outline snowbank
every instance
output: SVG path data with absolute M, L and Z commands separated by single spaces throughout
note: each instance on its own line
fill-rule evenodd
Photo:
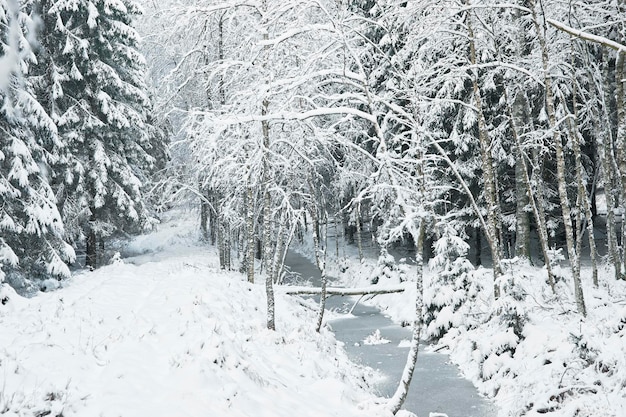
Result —
M 493 281 L 491 269 L 480 268 L 472 272 L 472 286 L 481 290 L 464 309 L 464 323 L 455 326 L 432 348 L 449 352 L 452 361 L 459 365 L 462 373 L 474 383 L 483 394 L 494 399 L 501 417 L 526 416 L 591 417 L 626 417 L 626 282 L 614 280 L 610 270 L 601 271 L 599 288 L 592 288 L 589 271 L 583 270 L 588 317 L 584 319 L 577 313 L 568 271 L 561 268 L 560 273 L 564 277 L 557 286 L 557 298 L 547 286 L 545 270 L 513 262 L 508 279 L 510 295 L 494 302 L 492 298 Z M 380 265 L 375 259 L 366 259 L 362 262 L 348 258 L 335 260 L 334 271 L 347 286 L 368 286 Z M 414 290 L 399 294 L 379 295 L 367 302 L 378 306 L 395 321 L 409 323 L 413 320 Z M 426 297 L 437 281 L 437 275 L 426 268 L 424 283 Z M 518 318 L 522 319 L 517 324 L 521 334 L 516 334 L 515 327 L 511 325 Z M 408 273 L 409 279 L 414 279 L 414 273 Z
M 162 227 L 160 234 L 138 240 L 132 246 L 134 264 L 119 262 L 90 273 L 79 273 L 61 289 L 25 300 L 4 286 L 0 294 L 6 301 L 0 307 L 0 414 L 7 416 L 97 417 L 118 416 L 156 417 L 191 416 L 384 416 L 388 414 L 366 387 L 371 370 L 357 367 L 349 361 L 330 332 L 314 333 L 315 314 L 288 296 L 277 296 L 277 332 L 265 330 L 264 286 L 246 283 L 239 273 L 219 271 L 216 257 L 191 243 L 181 225 Z

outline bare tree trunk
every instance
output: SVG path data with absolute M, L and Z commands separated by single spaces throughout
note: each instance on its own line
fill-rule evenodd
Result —
M 276 242 L 273 256 L 272 275 L 272 279 L 274 284 L 278 283 L 282 269 L 281 260 L 282 262 L 282 252 L 285 239 L 285 232 L 283 223 L 285 220 L 283 215 L 281 215 L 281 222 L 278 224 L 276 234 Z
M 293 225 L 290 229 L 288 237 L 286 233 L 287 219 L 286 211 L 283 210 L 276 228 L 276 243 L 274 249 L 272 264 L 272 277 L 273 283 L 279 283 L 282 272 L 287 249 L 285 246 L 289 245 L 290 236 L 293 229 Z M 285 243 L 286 239 L 288 243 Z
M 613 265 L 616 279 L 620 279 L 624 275 L 623 260 L 619 252 L 619 248 L 617 239 L 615 213 L 616 201 L 613 188 L 615 175 L 611 155 L 613 155 L 613 133 L 611 127 L 611 122 L 609 118 L 610 98 L 608 53 L 604 49 L 603 54 L 603 86 L 604 94 L 601 99 L 603 103 L 603 118 L 598 114 L 598 120 L 604 119 L 604 127 L 598 137 L 598 151 L 602 166 L 603 179 L 607 209 L 606 220 L 606 225 L 607 241 L 609 260 Z
M 624 66 L 625 52 L 618 51 L 616 62 L 616 102 L 618 121 L 617 136 L 615 146 L 615 150 L 618 172 L 619 182 L 621 186 L 620 201 L 622 208 L 626 207 L 626 112 L 624 102 Z M 622 261 L 626 264 L 626 229 L 626 218 L 622 214 L 622 237 L 621 241 L 622 253 Z
M 521 152 L 521 149 L 517 148 L 515 168 L 516 196 L 516 227 L 515 256 L 523 259 L 530 260 L 530 226 L 529 215 L 525 208 L 529 205 L 528 190 L 523 176 L 527 176 L 525 164 L 523 160 L 524 156 Z
M 271 199 L 269 191 L 266 185 L 266 189 L 264 193 L 264 208 L 263 231 L 264 237 L 263 241 L 264 247 L 264 259 L 267 260 L 265 273 L 266 277 L 265 281 L 267 304 L 267 326 L 269 330 L 275 330 L 275 306 L 273 286 L 271 258 L 272 252 L 270 238 L 271 240 Z
M 565 175 L 565 158 L 561 135 L 558 130 L 552 85 L 552 80 L 549 71 L 549 64 L 548 51 L 544 33 L 538 19 L 535 7 L 535 0 L 529 0 L 531 5 L 531 9 L 534 26 L 539 40 L 542 59 L 542 67 L 544 78 L 546 109 L 556 151 L 557 177 L 559 195 L 565 229 L 566 241 L 569 260 L 572 271 L 574 283 L 575 296 L 578 312 L 586 317 L 586 309 L 580 275 L 579 261 L 575 246 L 574 232 L 569 199 L 567 193 L 567 185 Z
M 229 265 L 230 259 L 229 261 L 230 255 L 230 248 L 228 230 L 228 225 L 226 221 L 222 221 L 222 226 L 221 224 L 222 232 L 222 253 L 223 253 L 222 257 L 224 262 L 223 269 L 228 270 L 230 269 Z
M 536 149 L 532 151 L 532 162 L 533 166 L 531 174 L 531 178 L 532 184 L 535 184 L 535 190 L 536 205 L 543 227 L 542 226 L 546 247 L 546 252 L 544 254 L 546 266 L 548 263 L 552 269 L 552 260 L 549 254 L 550 240 L 546 221 L 547 217 L 546 210 L 547 205 L 543 187 L 545 186 L 543 176 L 543 172 L 544 166 L 540 152 Z
M 97 267 L 98 250 L 97 245 L 97 235 L 95 229 L 95 223 L 97 219 L 95 213 L 96 208 L 92 207 L 89 221 L 85 229 L 86 241 L 86 258 L 85 265 L 88 269 L 92 271 L 96 269 Z
M 214 208 L 216 211 L 214 214 L 212 224 L 212 229 L 215 229 L 216 238 L 217 240 L 216 245 L 218 252 L 218 256 L 220 269 L 225 269 L 226 265 L 225 254 L 224 247 L 225 249 L 225 238 L 224 227 L 219 206 L 215 203 Z
M 570 131 L 571 141 L 575 159 L 575 168 L 577 180 L 579 197 L 581 201 L 586 221 L 586 226 L 590 251 L 590 257 L 592 269 L 592 280 L 595 287 L 598 287 L 597 249 L 594 231 L 594 224 L 592 210 L 591 198 L 587 191 L 584 180 L 584 168 L 582 162 L 582 153 L 580 145 L 580 139 L 577 122 L 578 121 L 577 94 L 578 92 L 576 79 L 574 73 L 572 73 L 572 85 L 573 119 L 571 117 L 568 125 Z M 574 46 L 573 41 L 570 41 L 571 64 L 574 65 Z M 578 231 L 582 238 L 583 231 L 581 227 Z M 581 251 L 579 249 L 579 260 Z
M 254 273 L 255 251 L 254 215 L 254 195 L 252 186 L 248 184 L 246 192 L 246 227 L 247 241 L 246 252 L 247 250 L 246 259 L 246 270 L 248 283 L 254 283 Z
M 269 190 L 269 148 L 270 144 L 269 131 L 269 123 L 263 120 L 262 124 L 264 156 L 263 163 L 264 172 L 263 179 L 264 196 L 263 201 L 263 243 L 264 261 L 266 264 L 266 278 L 265 282 L 266 286 L 267 308 L 267 327 L 271 330 L 275 330 L 275 311 L 273 285 L 271 262 L 271 212 L 271 198 Z M 267 100 L 263 100 L 262 115 L 267 114 L 269 104 Z M 264 33 L 264 39 L 267 40 L 267 33 Z
M 324 229 L 323 236 L 319 236 L 317 230 L 321 230 L 319 222 L 319 218 L 316 213 L 312 213 L 314 224 L 314 233 L 316 245 L 315 249 L 318 269 L 320 270 L 321 276 L 320 290 L 321 288 L 318 317 L 316 326 L 316 330 L 319 334 L 322 326 L 326 300 L 327 296 L 326 292 L 327 286 L 326 264 L 327 244 L 327 219 L 324 219 Z M 312 210 L 315 211 L 316 207 Z
M 356 207 L 356 234 L 359 259 L 360 262 L 363 262 L 364 257 L 363 254 L 362 235 L 361 220 L 361 202 L 359 200 Z
M 269 162 L 270 154 L 270 130 L 269 121 L 264 120 L 261 122 L 263 145 L 263 190 L 264 195 L 263 200 L 263 228 L 264 262 L 266 262 L 266 278 L 265 282 L 267 303 L 267 326 L 269 330 L 275 330 L 275 303 L 273 285 L 272 269 L 271 228 L 271 206 L 270 183 L 270 166 Z M 267 25 L 267 7 L 266 0 L 262 0 L 261 5 L 262 20 L 264 25 Z M 269 99 L 263 98 L 261 109 L 261 116 L 267 115 L 269 106 Z M 267 26 L 262 36 L 264 42 L 268 42 L 269 36 Z M 267 64 L 267 57 L 263 56 L 262 68 L 265 69 Z M 269 93 L 269 83 L 266 77 L 265 82 Z M 264 52 L 267 52 L 268 47 L 264 46 Z
M 217 245 L 219 260 L 220 269 L 225 269 L 224 243 L 224 232 L 222 222 L 218 219 L 216 223 L 217 233 Z
M 417 361 L 419 350 L 420 337 L 423 324 L 423 248 L 425 232 L 422 219 L 414 236 L 416 244 L 416 253 L 415 262 L 417 271 L 416 282 L 415 316 L 413 324 L 413 328 L 411 344 L 404 369 L 398 386 L 394 394 L 389 401 L 390 410 L 394 415 L 400 410 L 406 399 Z
M 590 250 L 590 257 L 592 268 L 592 278 L 594 286 L 598 287 L 597 251 L 594 233 L 593 219 L 589 197 L 584 181 L 582 158 L 577 122 L 577 104 L 576 93 L 577 95 L 576 81 L 573 76 L 572 82 L 573 86 L 572 94 L 573 108 L 573 113 L 569 119 L 568 127 L 570 139 L 575 160 L 575 169 L 577 181 L 578 193 L 578 198 L 581 203 L 578 207 L 582 207 L 586 222 L 585 221 Z M 579 255 L 579 270 L 580 268 L 580 256 L 584 231 L 579 225 L 577 232 L 579 241 L 577 251 Z M 572 62 L 573 60 L 573 50 L 572 52 Z M 578 218 L 581 218 L 580 213 Z
M 275 265 L 276 270 L 274 274 L 275 276 L 274 281 L 278 283 L 282 283 L 283 273 L 286 258 L 289 247 L 294 235 L 297 225 L 297 221 L 293 220 L 292 224 L 289 231 L 287 235 L 282 234 L 280 249 L 281 250 L 277 250 L 277 255 L 279 259 Z
M 553 293 L 555 293 L 555 282 L 549 255 L 549 251 L 548 236 L 544 212 L 539 209 L 536 197 L 539 201 L 539 205 L 544 204 L 540 196 L 535 196 L 530 178 L 528 172 L 528 165 L 526 161 L 526 156 L 523 150 L 518 131 L 518 126 L 525 124 L 529 117 L 526 113 L 527 103 L 525 96 L 520 91 L 516 96 L 512 107 L 509 103 L 508 96 L 505 91 L 505 96 L 511 120 L 511 127 L 512 135 L 514 139 L 517 153 L 516 170 L 516 181 L 522 181 L 525 187 L 526 201 L 530 203 L 537 226 L 540 245 L 544 257 L 546 269 L 548 276 L 548 282 Z M 521 166 L 518 172 L 517 168 L 518 164 Z
M 208 235 L 209 241 L 212 246 L 216 246 L 218 241 L 217 230 L 218 226 L 217 225 L 217 217 L 215 213 L 214 214 L 212 210 L 209 212 L 208 219 Z
M 480 229 L 478 228 L 473 228 L 474 234 L 475 252 L 475 265 L 477 266 L 481 266 L 482 264 L 482 233 Z
M 321 265 L 321 261 L 320 257 L 321 251 L 320 249 L 319 222 L 318 216 L 316 211 L 317 207 L 311 207 L 312 230 L 313 234 L 312 235 L 314 247 L 314 251 L 315 263 L 319 270 Z M 314 188 L 310 187 L 311 193 L 313 193 L 313 189 Z
M 225 227 L 225 238 L 224 240 L 225 244 L 224 248 L 225 260 L 225 269 L 227 270 L 231 270 L 231 258 L 232 242 L 231 237 L 232 237 L 230 225 L 227 222 L 224 227 Z
M 340 244 L 339 235 L 340 237 L 339 231 L 339 227 L 337 218 L 337 214 L 335 214 L 334 217 L 334 224 L 336 253 L 336 258 L 339 259 L 339 250 Z
M 523 132 L 530 117 L 526 112 L 527 106 L 526 97 L 522 94 L 518 92 L 514 97 L 512 102 L 509 101 L 507 92 L 505 88 L 504 93 L 508 111 L 511 118 L 511 128 L 515 141 L 516 156 L 515 169 L 516 195 L 516 231 L 515 254 L 517 256 L 531 261 L 530 240 L 530 217 L 526 207 L 530 204 L 533 209 L 533 213 L 536 213 L 532 188 L 528 176 L 528 168 L 526 163 L 525 156 L 518 133 L 518 129 L 521 128 Z M 520 23 L 521 11 L 513 11 L 515 22 L 519 27 L 517 34 L 520 47 L 516 54 L 521 58 L 527 55 L 527 45 L 524 32 Z M 549 282 L 552 280 L 550 270 L 548 269 Z M 541 244 L 545 256 L 547 252 Z M 500 52 L 498 49 L 498 59 L 500 59 Z M 539 239 L 543 237 L 540 234 Z
M 482 100 L 478 82 L 478 74 L 476 69 L 473 69 L 472 83 L 473 87 L 473 95 L 478 118 L 478 129 L 481 152 L 484 187 L 484 192 L 487 205 L 487 220 L 485 234 L 489 244 L 492 254 L 494 277 L 494 295 L 497 299 L 500 295 L 499 278 L 502 274 L 501 263 L 501 244 L 498 233 L 500 218 L 500 210 L 498 202 L 493 158 L 491 152 L 491 143 L 483 110 L 482 109 Z M 474 38 L 474 33 L 472 27 L 471 14 L 467 11 L 466 18 L 466 24 L 468 33 L 469 43 L 470 62 L 472 66 L 477 66 L 477 59 Z M 466 5 L 470 7 L 470 1 L 466 0 Z
M 200 224 L 201 236 L 202 240 L 207 241 L 209 240 L 208 220 L 209 218 L 209 205 L 206 199 L 208 194 L 204 188 L 200 186 L 200 189 L 202 196 L 200 199 Z

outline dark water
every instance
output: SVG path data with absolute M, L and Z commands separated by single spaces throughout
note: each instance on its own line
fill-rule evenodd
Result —
M 400 342 L 411 340 L 411 331 L 394 323 L 377 309 L 358 303 L 351 315 L 347 314 L 358 298 L 333 296 L 327 299 L 327 309 L 341 314 L 345 314 L 345 318 L 337 318 L 328 322 L 334 331 L 337 339 L 345 344 L 345 349 L 353 361 L 378 369 L 387 377 L 376 386 L 381 396 L 389 397 L 394 393 L 403 370 L 408 352 L 408 347 L 399 347 Z M 416 414 L 420 417 L 429 417 L 431 413 L 442 413 L 450 417 L 495 417 L 497 412 L 490 402 L 479 396 L 475 388 L 471 383 L 460 376 L 458 368 L 449 362 L 447 354 L 429 353 L 422 348 L 419 353 L 417 365 L 406 402 L 403 408 Z M 285 263 L 298 276 L 298 280 L 310 281 L 311 285 L 319 285 L 319 273 L 313 264 L 301 255 L 290 252 Z M 362 341 L 378 329 L 381 337 L 390 341 L 389 343 L 368 345 Z

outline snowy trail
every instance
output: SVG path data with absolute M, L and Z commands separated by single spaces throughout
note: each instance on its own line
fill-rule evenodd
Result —
M 0 306 L 0 414 L 7 417 L 30 417 L 47 415 L 51 417 L 136 417 L 213 416 L 250 417 L 387 416 L 362 382 L 370 377 L 371 371 L 354 367 L 342 351 L 336 349 L 336 341 L 330 332 L 315 333 L 311 327 L 316 315 L 288 296 L 279 296 L 277 306 L 278 330 L 273 332 L 266 330 L 264 286 L 246 283 L 241 274 L 219 271 L 215 257 L 204 248 L 183 245 L 161 254 L 153 252 L 90 272 L 77 273 L 64 288 L 26 300 L 12 293 L 9 302 Z
M 376 385 L 380 394 L 387 397 L 392 395 L 400 378 L 406 359 L 411 331 L 396 324 L 382 314 L 377 308 L 360 304 L 348 315 L 357 297 L 330 297 L 327 301 L 327 309 L 334 313 L 329 321 L 338 340 L 342 341 L 349 356 L 357 362 L 375 368 L 387 376 Z M 475 387 L 467 380 L 460 377 L 458 368 L 449 363 L 447 354 L 425 352 L 422 348 L 419 354 L 418 363 L 407 399 L 403 408 L 415 413 L 420 417 L 427 417 L 432 414 L 441 413 L 451 417 L 492 417 L 498 414 L 491 403 L 479 396 Z M 312 285 L 319 285 L 319 272 L 309 260 L 294 252 L 290 252 L 286 260 L 287 265 L 291 271 L 300 275 L 302 279 L 310 281 Z

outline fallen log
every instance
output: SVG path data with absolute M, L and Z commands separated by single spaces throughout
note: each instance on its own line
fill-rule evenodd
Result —
M 356 288 L 326 287 L 326 292 L 327 296 L 334 295 L 346 296 L 365 295 L 375 295 L 397 293 L 404 292 L 406 289 L 406 285 L 397 285 L 399 286 L 387 287 L 379 287 L 375 286 Z M 321 288 L 298 286 L 277 286 L 276 290 L 285 294 L 292 295 L 319 295 L 321 292 Z

